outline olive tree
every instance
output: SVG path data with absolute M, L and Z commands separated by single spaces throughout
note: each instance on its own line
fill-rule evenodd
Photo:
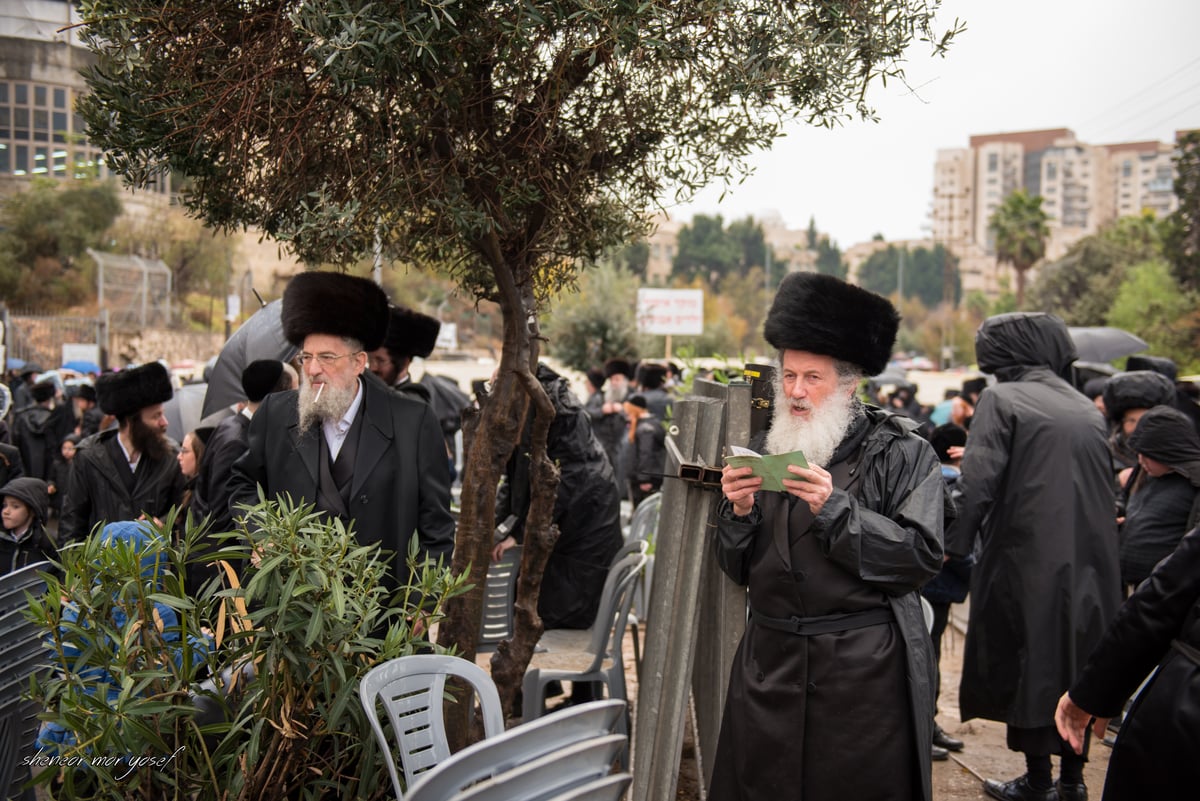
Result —
M 770 146 L 791 119 L 829 126 L 852 116 L 872 117 L 866 88 L 879 80 L 902 79 L 905 52 L 921 41 L 940 54 L 959 26 L 941 32 L 934 17 L 940 0 L 695 0 L 456 2 L 449 0 L 80 0 L 85 39 L 99 60 L 86 74 L 92 93 L 80 103 L 93 141 L 106 149 L 111 167 L 137 186 L 168 170 L 190 177 L 186 206 L 214 227 L 257 226 L 308 261 L 343 264 L 370 252 L 446 271 L 465 293 L 500 304 L 504 334 L 498 381 L 477 420 L 464 465 L 464 492 L 453 566 L 482 586 L 491 543 L 496 486 L 530 408 L 534 417 L 532 499 L 518 606 L 518 634 L 493 662 L 493 673 L 510 703 L 541 627 L 536 615 L 537 580 L 556 535 L 550 524 L 558 472 L 544 452 L 553 407 L 534 376 L 540 341 L 539 314 L 600 252 L 644 234 L 649 210 L 670 195 L 685 200 L 706 183 L 741 178 L 750 153 Z M 479 625 L 479 592 L 450 607 L 441 638 L 471 657 Z

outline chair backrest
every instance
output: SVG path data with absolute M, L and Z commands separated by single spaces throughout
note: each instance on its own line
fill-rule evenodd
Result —
M 470 787 L 453 797 L 457 801 L 544 801 L 610 774 L 615 760 L 627 743 L 627 737 L 618 733 L 592 738 L 560 748 L 551 753 L 524 762 Z
M 628 620 L 634 582 L 647 563 L 647 555 L 642 552 L 625 556 L 610 567 L 602 593 L 596 618 L 591 628 L 591 638 L 588 649 L 596 658 L 588 672 L 599 670 L 609 649 L 619 649 Z M 621 654 L 617 653 L 614 658 L 619 659 Z
M 627 541 L 638 540 L 653 541 L 657 532 L 659 516 L 662 500 L 662 492 L 656 492 L 644 498 L 634 511 L 626 539 Z
M 648 552 L 649 544 L 646 540 L 629 540 L 619 549 L 610 562 L 610 566 L 614 565 L 627 556 L 634 554 L 644 554 Z
M 45 670 L 48 659 L 43 642 L 43 634 L 35 623 L 25 618 L 29 595 L 37 596 L 45 592 L 45 581 L 36 574 L 51 567 L 47 562 L 40 562 L 0 577 L 0 798 L 21 797 L 20 787 L 29 779 L 28 757 L 33 756 L 39 722 L 37 715 L 40 709 L 34 701 L 20 699 L 29 685 L 30 677 L 40 670 Z
M 473 663 L 455 656 L 422 654 L 400 657 L 376 666 L 362 678 L 359 688 L 360 699 L 381 748 L 388 754 L 398 753 L 400 768 L 404 775 L 404 786 L 411 786 L 415 779 L 451 756 L 446 738 L 442 706 L 448 677 L 459 677 L 468 682 L 479 696 L 485 739 L 504 732 L 503 714 L 497 690 L 489 675 Z M 389 743 L 377 711 L 379 702 L 383 706 L 396 741 L 396 751 Z M 394 759 L 388 759 L 387 763 L 397 797 L 403 800 L 404 794 Z M 459 703 L 474 703 L 471 699 L 459 699 Z
M 555 753 L 566 746 L 612 734 L 624 718 L 627 703 L 619 699 L 607 699 L 577 705 L 517 726 L 503 733 L 476 743 L 455 754 L 424 774 L 411 785 L 407 801 L 444 801 L 462 790 L 490 777 L 542 756 Z
M 513 610 L 515 590 L 522 554 L 522 546 L 514 546 L 506 551 L 500 560 L 491 563 L 488 568 L 483 597 L 481 631 L 476 652 L 494 651 L 500 641 L 513 637 Z
M 547 801 L 620 801 L 632 778 L 629 773 L 615 773 L 589 782 L 556 795 Z

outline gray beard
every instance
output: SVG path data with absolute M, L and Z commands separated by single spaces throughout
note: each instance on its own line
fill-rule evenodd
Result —
M 768 453 L 786 453 L 797 450 L 802 451 L 809 463 L 827 468 L 837 448 L 843 440 L 854 418 L 858 405 L 853 395 L 845 398 L 830 397 L 822 406 L 815 407 L 807 420 L 792 416 L 790 412 L 793 402 L 783 396 L 782 386 L 776 386 L 776 401 L 772 423 L 766 443 Z
M 626 398 L 628 394 L 628 386 L 624 385 L 618 389 L 610 383 L 604 388 L 604 400 L 608 403 L 622 403 Z
M 352 403 L 358 388 L 358 381 L 344 389 L 335 388 L 333 385 L 326 383 L 318 399 L 311 383 L 307 379 L 301 382 L 298 397 L 298 421 L 301 432 L 306 431 L 319 422 L 340 420 Z

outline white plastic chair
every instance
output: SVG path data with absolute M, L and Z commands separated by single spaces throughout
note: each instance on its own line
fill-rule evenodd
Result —
M 0 798 L 23 798 L 21 787 L 28 781 L 30 774 L 28 758 L 35 754 L 35 740 L 40 722 L 36 716 L 41 710 L 35 701 L 21 699 L 33 674 L 47 670 L 48 655 L 45 649 L 44 634 L 37 624 L 25 618 L 24 612 L 28 605 L 28 596 L 42 595 L 46 589 L 45 581 L 36 574 L 51 567 L 47 562 L 40 562 L 0 577 Z
M 522 681 L 523 701 L 523 719 L 528 722 L 543 715 L 546 686 L 550 681 L 603 682 L 609 698 L 627 700 L 622 645 L 624 632 L 628 622 L 633 584 L 648 560 L 644 553 L 633 553 L 619 560 L 609 569 L 596 619 L 590 628 L 585 630 L 554 629 L 545 631 L 537 644 L 547 651 L 534 654 Z M 622 765 L 627 763 L 623 754 Z M 626 723 L 622 720 L 622 733 Z
M 619 801 L 633 778 L 627 773 L 615 773 L 566 791 L 547 801 Z
M 934 624 L 934 618 L 935 612 L 931 603 L 923 596 L 919 596 L 921 604 L 924 621 L 926 626 L 927 632 L 931 632 Z
M 560 748 L 553 752 L 523 763 L 472 786 L 453 797 L 455 801 L 544 801 L 610 774 L 615 760 L 627 743 L 625 735 L 613 734 L 592 738 Z
M 460 677 L 470 684 L 479 698 L 485 739 L 504 732 L 503 712 L 497 691 L 490 675 L 473 663 L 455 656 L 422 654 L 400 657 L 376 666 L 362 678 L 359 688 L 360 699 L 381 749 L 389 755 L 398 753 L 400 768 L 404 775 L 403 786 L 396 768 L 396 758 L 387 759 L 387 765 L 398 799 L 404 800 L 404 788 L 451 756 L 445 733 L 443 705 L 447 677 Z M 394 751 L 384 731 L 377 708 L 382 703 L 398 747 Z M 473 698 L 459 699 L 459 703 L 474 703 Z
M 511 638 L 513 633 L 513 609 L 516 583 L 518 576 L 523 547 L 518 545 L 506 550 L 501 559 L 490 564 L 487 573 L 483 598 L 481 632 L 476 648 L 477 653 L 493 652 L 501 641 Z
M 578 743 L 591 741 L 611 735 L 625 718 L 626 702 L 615 699 L 606 699 L 574 706 L 553 715 L 522 724 L 498 735 L 478 742 L 455 754 L 421 776 L 410 786 L 407 801 L 457 801 L 463 791 L 481 782 L 547 755 L 556 756 L 564 749 Z

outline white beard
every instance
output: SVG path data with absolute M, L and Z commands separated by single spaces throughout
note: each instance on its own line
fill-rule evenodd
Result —
M 340 420 L 352 403 L 358 389 L 357 380 L 347 388 L 335 388 L 332 384 L 326 383 L 318 399 L 311 383 L 306 377 L 300 384 L 298 399 L 299 426 L 301 431 L 306 431 L 317 422 Z
M 857 405 L 852 394 L 846 397 L 830 396 L 823 405 L 814 407 L 810 401 L 795 401 L 784 397 L 782 387 L 777 380 L 773 419 L 766 443 L 768 453 L 785 453 L 797 450 L 803 451 L 808 462 L 827 468 L 837 448 L 845 437 L 851 423 L 854 419 Z M 792 407 L 812 410 L 807 419 L 791 415 Z

